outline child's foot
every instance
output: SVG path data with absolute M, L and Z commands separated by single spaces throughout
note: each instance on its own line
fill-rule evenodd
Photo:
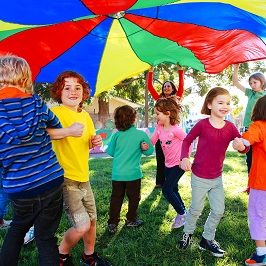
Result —
M 24 245 L 27 245 L 28 244 L 35 239 L 34 232 L 34 226 L 32 226 L 26 234 L 24 238 Z
M 223 257 L 225 253 L 225 251 L 220 248 L 220 244 L 217 241 L 213 240 L 208 240 L 203 237 L 202 238 L 199 245 L 199 249 L 201 250 L 205 250 L 210 251 L 213 256 L 218 257 Z
M 59 254 L 59 266 L 74 266 L 74 265 L 71 258 L 70 254 Z
M 115 224 L 108 224 L 108 227 L 107 228 L 109 233 L 114 234 L 116 233 L 117 229 L 117 225 Z
M 5 229 L 9 228 L 12 221 L 13 220 L 6 220 L 2 219 L 1 221 L 0 219 L 0 229 Z
M 186 249 L 191 245 L 192 241 L 192 234 L 186 233 L 184 233 L 182 237 L 182 240 L 179 241 L 179 248 L 182 249 Z
M 127 227 L 138 227 L 142 225 L 143 223 L 143 221 L 138 219 L 134 221 L 125 220 L 127 221 L 125 223 Z
M 174 229 L 182 227 L 185 223 L 186 213 L 182 214 L 184 215 L 180 215 L 178 214 L 175 218 L 172 225 L 172 229 Z
M 111 263 L 104 259 L 98 256 L 99 255 L 95 252 L 91 255 L 87 255 L 84 253 L 83 253 L 80 261 L 81 263 L 81 265 L 88 266 L 111 266 Z
M 261 256 L 257 255 L 257 253 L 255 253 L 250 257 L 252 258 L 248 258 L 245 262 L 245 265 L 250 266 L 266 265 L 266 254 Z

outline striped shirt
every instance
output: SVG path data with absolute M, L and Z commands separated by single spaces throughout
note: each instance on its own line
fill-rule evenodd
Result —
M 63 171 L 58 162 L 55 154 L 52 149 L 50 138 L 45 129 L 48 128 L 60 128 L 61 124 L 55 115 L 49 109 L 37 95 L 29 95 L 28 97 L 16 98 L 8 98 L 0 100 L 0 162 L 3 168 L 2 177 L 2 184 L 5 192 L 10 194 L 11 197 L 20 197 L 25 198 L 49 190 L 63 182 Z

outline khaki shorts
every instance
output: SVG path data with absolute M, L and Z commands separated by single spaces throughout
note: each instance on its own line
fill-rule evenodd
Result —
M 63 186 L 64 206 L 67 215 L 70 221 L 74 227 L 79 227 L 88 222 L 97 219 L 97 215 L 95 201 L 93 193 L 89 182 L 81 182 L 75 181 L 65 178 Z

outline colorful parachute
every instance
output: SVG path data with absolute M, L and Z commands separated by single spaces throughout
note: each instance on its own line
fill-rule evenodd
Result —
M 109 89 L 124 79 L 144 71 L 155 65 L 165 62 L 187 66 L 210 73 L 218 73 L 231 64 L 266 58 L 266 0 L 255 0 L 199 1 L 185 0 L 181 1 L 161 0 L 58 0 L 10 0 L 2 2 L 0 17 L 0 55 L 9 52 L 24 57 L 30 65 L 37 82 L 52 82 L 61 71 L 68 70 L 74 70 L 84 75 L 92 87 L 92 94 L 101 92 Z

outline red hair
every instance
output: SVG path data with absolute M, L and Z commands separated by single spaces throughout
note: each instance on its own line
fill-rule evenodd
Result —
M 87 83 L 83 77 L 79 73 L 72 71 L 64 71 L 58 76 L 53 84 L 52 88 L 51 93 L 52 98 L 58 102 L 58 103 L 62 103 L 61 97 L 62 91 L 65 85 L 65 78 L 76 78 L 79 84 L 81 84 L 81 85 L 83 89 L 83 95 L 81 103 L 79 105 L 79 110 L 77 111 L 81 111 L 82 106 L 84 102 L 85 101 L 89 98 L 90 92 L 89 84 Z

